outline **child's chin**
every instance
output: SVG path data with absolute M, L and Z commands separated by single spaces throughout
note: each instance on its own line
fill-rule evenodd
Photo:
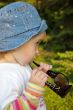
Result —
M 29 64 L 33 63 L 33 59 L 29 61 L 28 64 Z
M 33 62 L 34 58 L 32 58 L 30 59 L 25 62 L 27 64 L 31 64 Z
M 27 65 L 32 63 L 33 61 L 32 59 L 31 61 L 27 61 L 24 65 Z

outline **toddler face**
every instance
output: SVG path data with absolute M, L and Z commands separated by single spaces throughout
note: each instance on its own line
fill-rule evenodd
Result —
M 33 62 L 33 58 L 37 55 L 39 54 L 39 49 L 38 51 L 39 43 L 44 40 L 46 36 L 46 32 L 43 32 L 35 36 L 30 40 L 22 46 L 21 47 L 20 51 L 21 55 L 22 58 L 20 59 L 22 59 L 24 64 L 29 64 L 32 60 Z

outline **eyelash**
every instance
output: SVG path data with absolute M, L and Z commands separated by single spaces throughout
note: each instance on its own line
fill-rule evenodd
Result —
M 41 42 L 36 42 L 38 44 Z
M 39 43 L 41 42 L 36 42 L 37 45 L 41 44 Z

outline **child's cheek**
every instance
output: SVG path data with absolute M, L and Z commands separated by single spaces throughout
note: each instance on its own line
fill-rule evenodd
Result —
M 28 60 L 32 60 L 34 58 L 35 54 L 35 48 L 31 48 L 31 47 L 27 49 L 26 49 L 24 53 L 25 58 Z
M 27 54 L 23 54 L 25 55 L 25 59 L 27 62 L 31 61 L 33 56 L 32 57 L 32 53 L 25 53 Z

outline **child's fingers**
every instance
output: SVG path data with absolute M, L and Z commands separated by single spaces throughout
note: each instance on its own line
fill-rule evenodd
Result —
M 32 72 L 31 76 L 29 81 L 34 83 L 37 84 L 42 85 L 40 86 L 45 85 L 45 83 L 48 79 L 49 76 L 44 72 L 41 70 L 40 71 L 38 66 L 37 68 L 33 69 Z
M 35 75 L 36 75 L 36 74 L 39 70 L 37 66 L 36 68 L 32 70 L 32 74 Z
M 46 72 L 52 68 L 52 65 L 41 63 L 40 64 L 39 70 L 40 69 L 41 71 L 41 69 L 45 71 Z
M 42 79 L 50 77 L 45 73 L 43 72 L 39 73 L 41 74 L 37 74 L 39 78 L 40 77 Z
M 39 85 L 44 86 L 45 86 L 45 82 L 49 79 L 46 77 L 44 79 L 43 77 L 41 84 Z
M 43 79 L 42 77 L 42 81 L 45 83 L 48 79 L 48 77 L 44 77 Z
M 50 69 L 52 69 L 52 65 L 50 65 L 46 64 L 45 67 L 47 71 Z
M 39 85 L 43 87 L 44 85 L 45 87 L 45 83 L 43 82 Z
M 38 77 L 42 79 L 46 77 L 48 77 L 48 75 L 44 72 L 40 70 L 39 69 L 36 73 L 36 77 Z
M 37 77 L 39 81 L 40 81 L 40 85 L 42 83 L 46 84 L 45 83 L 48 79 L 49 76 L 45 73 L 41 71 L 40 73 L 42 74 L 37 74 Z M 40 79 L 41 80 L 39 80 L 39 79 Z
M 51 69 L 52 67 L 53 66 L 48 64 L 42 63 L 40 63 L 40 67 L 45 67 L 43 68 Z
M 41 86 L 44 86 L 46 81 L 49 79 L 46 77 L 42 78 L 42 76 L 39 81 L 39 79 L 37 80 Z

